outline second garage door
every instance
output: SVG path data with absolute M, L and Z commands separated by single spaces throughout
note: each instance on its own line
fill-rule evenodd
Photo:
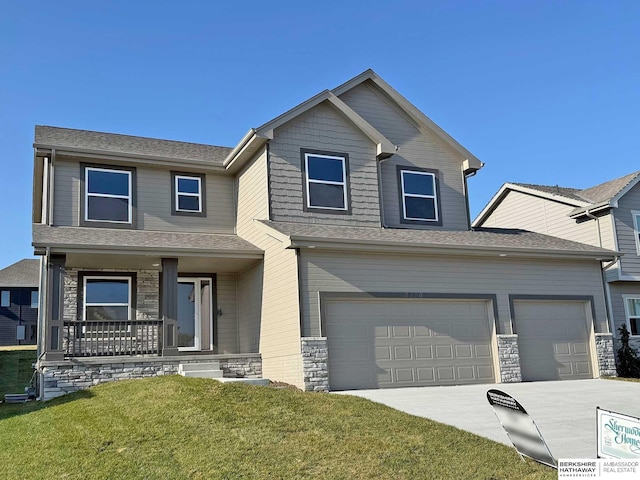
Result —
M 518 340 L 522 381 L 584 379 L 593 378 L 590 349 L 590 324 L 587 314 L 587 304 L 582 301 L 514 301 L 514 318 Z
M 342 299 L 325 301 L 325 327 L 328 344 L 329 382 L 331 390 L 481 383 L 491 383 L 495 380 L 492 348 L 492 324 L 489 318 L 489 302 L 482 300 L 411 300 L 369 299 L 347 300 Z

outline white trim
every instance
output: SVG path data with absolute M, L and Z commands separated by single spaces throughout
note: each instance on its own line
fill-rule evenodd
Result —
M 400 169 L 403 213 L 403 219 L 412 221 L 439 222 L 438 211 L 437 188 L 436 181 L 436 177 L 434 173 L 421 171 Z M 434 201 L 434 208 L 435 218 L 416 218 L 407 216 L 406 205 L 406 197 L 433 199 Z M 432 181 L 434 195 L 405 193 L 405 180 L 404 173 L 427 176 L 431 176 Z
M 101 222 L 127 224 L 132 224 L 132 172 L 129 170 L 121 170 L 98 167 L 90 167 L 85 167 L 84 178 L 85 183 L 84 188 L 84 201 L 85 203 L 84 222 Z M 115 220 L 95 219 L 89 218 L 89 207 L 88 205 L 90 196 L 93 197 L 126 199 L 128 203 L 128 221 Z M 119 174 L 126 174 L 128 177 L 128 195 L 107 194 L 99 193 L 90 193 L 88 182 L 89 171 L 95 171 Z
M 175 196 L 174 200 L 175 204 L 175 212 L 202 213 L 202 178 L 199 176 L 193 176 L 174 174 L 174 184 Z M 179 208 L 179 197 L 181 196 L 198 197 L 198 210 L 184 209 Z M 196 180 L 198 184 L 198 193 L 184 192 L 180 192 L 178 187 L 179 183 L 179 179 L 192 180 Z
M 86 315 L 87 306 L 128 306 L 128 316 L 127 320 L 133 320 L 132 315 L 132 307 L 131 303 L 132 299 L 132 277 L 128 276 L 109 276 L 92 275 L 83 277 L 83 297 L 82 316 L 82 320 L 87 320 Z M 86 289 L 87 285 L 87 280 L 126 280 L 128 285 L 128 303 L 88 303 L 86 299 L 87 299 Z
M 634 229 L 634 234 L 636 246 L 636 251 L 637 255 L 640 255 L 640 211 L 632 210 L 631 212 Z
M 305 153 L 305 178 L 306 198 L 307 208 L 312 209 L 321 209 L 341 211 L 348 211 L 347 192 L 346 158 L 347 157 L 310 153 Z M 315 205 L 311 205 L 309 184 L 313 183 L 329 185 L 341 185 L 343 188 L 343 197 L 344 207 L 342 208 L 323 206 Z M 311 179 L 309 177 L 309 157 L 324 158 L 324 159 L 339 160 L 342 162 L 342 169 L 343 181 L 341 182 L 323 180 Z
M 631 336 L 636 337 L 640 337 L 640 332 L 634 335 L 630 332 L 632 332 L 631 327 L 630 320 L 632 317 L 631 313 L 629 309 L 629 300 L 640 300 L 640 295 L 626 294 L 621 295 L 623 300 L 625 312 L 625 320 L 627 328 Z M 634 318 L 640 319 L 640 314 L 638 315 L 633 315 L 633 319 Z
M 194 336 L 194 347 L 178 347 L 179 351 L 202 351 L 202 281 L 209 281 L 209 319 L 208 317 L 210 333 L 209 337 L 210 345 L 210 350 L 213 346 L 213 317 L 214 313 L 213 294 L 213 279 L 210 277 L 178 277 L 178 283 L 192 283 L 194 286 Z

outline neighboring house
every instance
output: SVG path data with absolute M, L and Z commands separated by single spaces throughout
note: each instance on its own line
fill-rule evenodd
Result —
M 50 127 L 36 126 L 34 206 L 33 245 L 46 266 L 45 316 L 38 369 L 43 375 L 43 398 L 108 380 L 174 372 L 189 363 L 218 362 L 225 375 L 262 376 L 312 390 L 324 390 L 585 378 L 614 373 L 612 337 L 608 329 L 599 261 L 616 257 L 612 250 L 520 230 L 470 229 L 466 181 L 484 165 L 371 70 L 330 91 L 324 91 L 260 127 L 249 131 L 236 147 L 230 148 Z
M 513 183 L 505 183 L 478 216 L 472 225 L 481 227 L 519 228 L 619 251 L 622 255 L 616 262 L 603 262 L 611 328 L 618 336 L 618 329 L 625 323 L 631 334 L 630 342 L 640 353 L 640 171 L 589 188 L 583 189 Z
M 27 345 L 35 345 L 37 341 L 38 303 L 39 270 L 39 259 L 24 259 L 0 270 L 0 346 Z

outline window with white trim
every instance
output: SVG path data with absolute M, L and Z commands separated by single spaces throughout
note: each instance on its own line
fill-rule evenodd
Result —
M 627 316 L 627 326 L 629 331 L 631 335 L 640 335 L 640 297 L 625 297 L 625 308 Z
M 172 172 L 172 213 L 175 215 L 189 215 L 204 216 L 205 212 L 205 175 Z
M 126 320 L 131 319 L 131 277 L 113 277 L 85 276 L 83 279 L 84 283 L 83 287 L 84 297 L 83 320 L 98 320 L 109 321 Z
M 2 290 L 0 293 L 0 307 L 9 307 L 10 305 L 10 291 L 8 290 Z
M 98 167 L 86 166 L 84 173 L 85 193 L 84 204 L 84 222 L 102 222 L 128 224 L 132 224 L 132 171 Z
M 402 211 L 402 221 L 407 223 L 416 222 L 428 222 L 431 224 L 440 222 L 439 211 L 437 185 L 437 178 L 434 172 L 422 170 L 399 168 Z
M 305 186 L 305 207 L 309 209 L 323 211 L 348 212 L 347 180 L 347 156 L 325 154 L 309 152 L 304 152 Z
M 640 254 L 640 212 L 639 212 L 633 211 L 635 212 L 632 212 L 634 223 L 634 234 L 636 243 L 637 253 L 639 256 Z

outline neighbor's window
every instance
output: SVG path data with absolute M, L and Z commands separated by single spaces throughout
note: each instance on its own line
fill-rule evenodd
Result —
M 402 204 L 402 218 L 406 221 L 431 222 L 439 222 L 439 217 L 437 187 L 436 175 L 433 172 L 418 170 L 399 169 Z
M 31 290 L 30 307 L 33 308 L 38 308 L 39 304 L 39 293 L 37 290 L 33 290 L 32 292 Z
M 0 306 L 3 307 L 9 307 L 10 305 L 10 291 L 6 290 L 4 290 L 0 292 Z
M 626 298 L 627 321 L 629 329 L 631 335 L 640 335 L 640 298 Z
M 312 153 L 306 152 L 304 156 L 306 199 L 306 207 L 310 209 L 316 209 L 338 211 L 348 211 L 347 190 L 347 156 Z
M 88 222 L 104 222 L 128 224 L 132 223 L 132 171 L 107 168 L 91 167 L 85 167 L 85 205 L 84 220 Z
M 638 255 L 640 255 L 640 212 L 633 212 L 634 220 L 634 230 L 636 243 L 637 251 Z
M 84 277 L 84 320 L 102 320 L 106 321 L 117 320 L 128 320 L 131 316 L 131 277 Z
M 184 174 L 172 172 L 172 177 L 173 181 L 172 188 L 172 213 L 177 214 L 200 215 L 204 215 L 205 211 L 204 206 L 204 175 Z

